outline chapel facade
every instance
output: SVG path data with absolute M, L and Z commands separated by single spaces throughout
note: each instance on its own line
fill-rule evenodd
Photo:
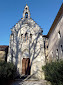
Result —
M 35 77 L 44 79 L 44 72 L 42 70 L 42 66 L 46 65 L 45 64 L 45 60 L 44 47 L 44 41 L 42 33 L 43 32 L 42 28 L 41 28 L 36 24 L 34 20 L 32 20 L 29 9 L 30 8 L 26 5 L 23 12 L 23 17 L 11 30 L 10 40 L 9 49 L 7 61 L 9 62 L 13 62 L 15 64 L 20 75 L 34 75 Z

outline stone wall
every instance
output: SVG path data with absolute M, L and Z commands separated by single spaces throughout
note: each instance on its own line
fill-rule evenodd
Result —
M 45 61 L 44 48 L 44 44 L 42 34 L 42 29 L 34 22 L 35 21 L 30 18 L 26 19 L 23 19 L 18 22 L 14 28 L 13 26 L 12 32 L 10 36 L 9 53 L 8 51 L 8 62 L 12 62 L 16 65 L 17 69 L 22 76 L 22 59 L 25 58 L 30 58 L 31 69 L 30 73 L 31 75 L 35 74 L 36 77 L 44 79 L 44 72 L 42 70 L 42 66 L 45 65 Z
M 0 60 L 5 61 L 7 61 L 7 57 L 8 51 L 8 46 L 2 46 L 1 44 L 0 49 Z
M 58 20 L 57 23 L 53 29 L 50 35 L 49 34 L 48 44 L 49 42 L 48 47 L 48 62 L 57 60 L 62 59 L 63 59 L 63 13 Z
M 6 61 L 5 60 L 5 53 L 6 55 L 5 51 L 0 51 L 0 60 Z

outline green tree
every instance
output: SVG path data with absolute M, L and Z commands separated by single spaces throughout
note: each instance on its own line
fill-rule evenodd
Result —
M 63 85 L 63 61 L 59 61 L 55 62 L 47 63 L 43 68 L 43 69 L 45 73 L 45 79 L 51 82 L 52 84 L 53 85 Z
M 16 66 L 15 68 L 14 64 L 10 63 L 7 63 L 3 61 L 0 61 L 0 80 L 5 80 L 14 79 L 16 75 L 17 71 L 16 73 Z

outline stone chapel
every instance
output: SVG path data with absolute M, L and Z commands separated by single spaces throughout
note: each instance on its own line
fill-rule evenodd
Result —
M 31 17 L 29 9 L 30 8 L 26 5 L 23 12 L 23 18 L 17 23 L 16 24 L 11 30 L 10 40 L 8 53 L 7 60 L 9 62 L 13 62 L 17 68 L 17 72 L 18 71 L 20 75 L 33 75 L 38 78 L 43 79 L 45 78 L 44 73 L 42 69 L 42 65 L 43 66 L 47 63 L 56 61 L 61 60 L 63 59 L 63 2 L 62 4 L 53 23 L 47 35 L 43 35 L 42 32 L 43 32 L 42 28 L 40 28 Z
M 11 30 L 10 41 L 9 45 L 9 49 L 7 61 L 9 62 L 13 62 L 15 64 L 20 75 L 34 75 L 35 77 L 44 79 L 44 72 L 42 70 L 42 66 L 46 65 L 45 64 L 45 60 L 44 45 L 44 39 L 42 33 L 43 32 L 42 28 L 39 28 L 41 27 L 36 24 L 38 23 L 35 23 L 35 22 L 31 17 L 29 9 L 30 8 L 26 5 L 23 12 L 23 18 L 17 23 L 16 24 Z

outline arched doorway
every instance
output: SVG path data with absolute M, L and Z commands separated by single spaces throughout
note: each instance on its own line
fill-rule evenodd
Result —
M 23 58 L 22 61 L 22 74 L 26 75 L 30 75 L 30 59 L 28 58 Z

